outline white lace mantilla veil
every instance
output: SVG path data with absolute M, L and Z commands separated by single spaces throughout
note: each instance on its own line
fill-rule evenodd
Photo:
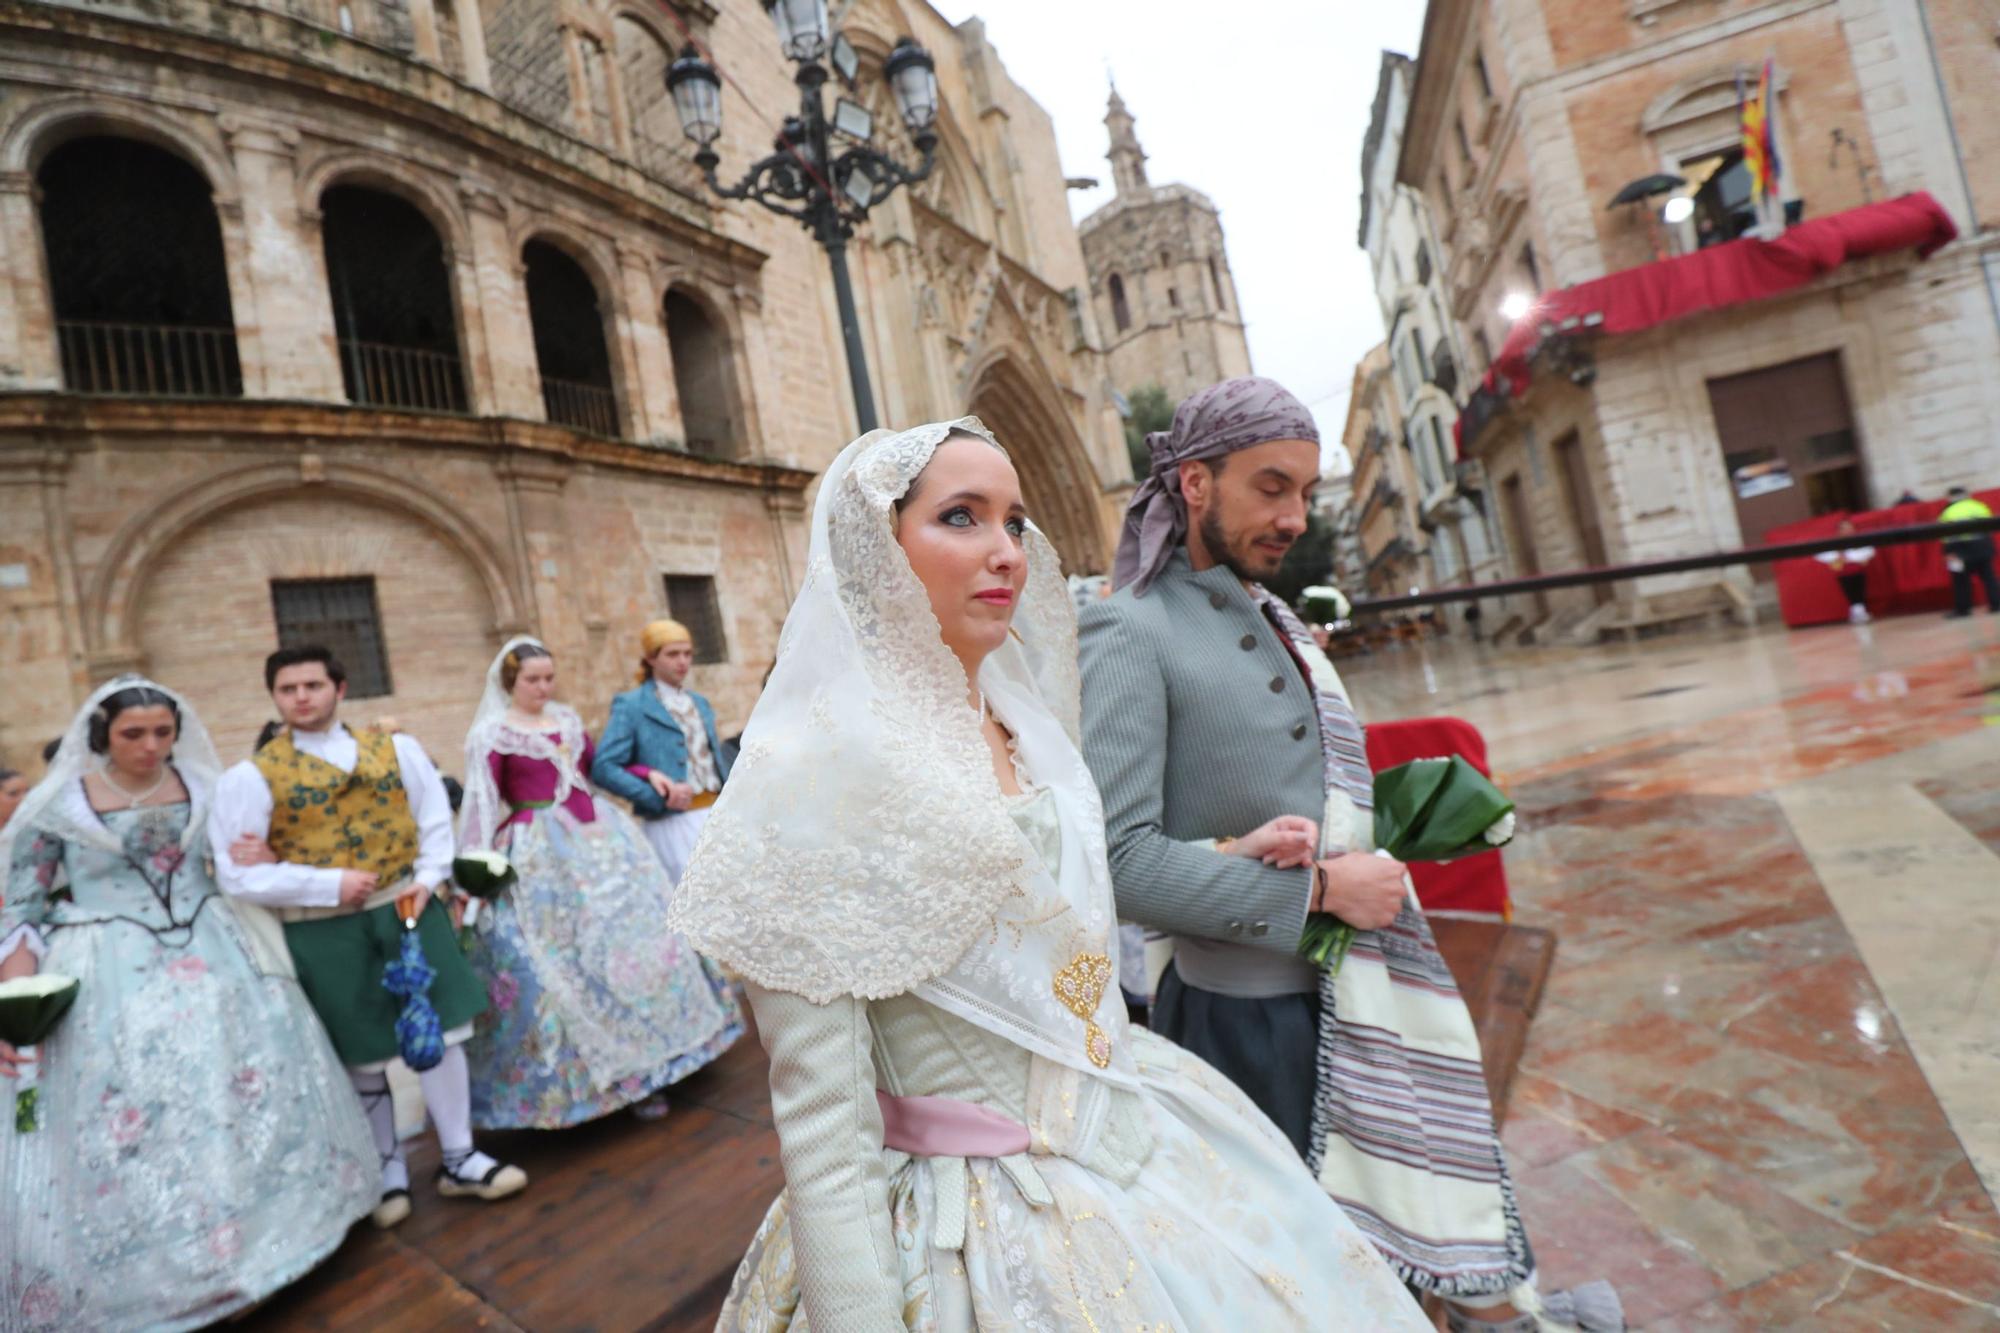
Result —
M 502 647 L 488 667 L 481 700 L 465 742 L 466 765 L 457 833 L 460 849 L 492 849 L 493 841 L 510 812 L 501 797 L 487 760 L 488 753 L 510 754 L 549 761 L 557 771 L 558 781 L 551 808 L 559 810 L 573 789 L 586 783 L 581 770 L 585 732 L 580 716 L 567 705 L 552 701 L 545 706 L 543 716 L 556 733 L 529 732 L 505 723 L 512 697 L 501 681 L 506 655 L 521 647 L 532 646 L 547 652 L 546 646 L 531 636 L 516 636 Z
M 118 856 L 125 854 L 122 840 L 90 806 L 81 779 L 103 761 L 89 746 L 90 725 L 94 716 L 110 695 L 141 686 L 172 698 L 179 714 L 179 733 L 169 759 L 187 789 L 190 803 L 189 819 L 179 842 L 184 853 L 205 846 L 208 815 L 222 766 L 209 733 L 189 701 L 177 691 L 139 675 L 121 675 L 98 686 L 74 716 L 43 779 L 25 797 L 0 834 L 0 876 L 4 876 L 18 846 L 31 830 L 45 832 L 70 842 L 94 846 Z M 224 899 L 242 931 L 246 948 L 259 968 L 268 974 L 287 976 L 294 974 L 277 919 L 262 907 L 223 895 Z
M 697 948 L 761 985 L 823 1003 L 843 994 L 870 1000 L 910 992 L 1060 1063 L 1121 1083 L 1137 1084 L 1116 984 L 1103 985 L 1086 1017 L 1062 1002 L 1056 980 L 1107 975 L 1115 925 L 1100 802 L 1078 747 L 1079 691 L 1074 607 L 1053 548 L 1037 528 L 1027 530 L 1028 576 L 1009 642 L 985 660 L 978 679 L 993 712 L 1014 735 L 1024 771 L 1053 794 L 1061 823 L 1062 863 L 1049 874 L 1015 822 L 995 776 L 960 663 L 945 645 L 926 593 L 894 535 L 894 507 L 946 438 L 963 433 L 1000 447 L 976 417 L 860 437 L 828 467 L 815 504 L 807 576 L 782 631 L 775 668 L 746 728 L 741 749 L 673 900 L 670 924 Z M 1088 1023 L 1109 1037 L 1108 1066 L 1091 1057 Z

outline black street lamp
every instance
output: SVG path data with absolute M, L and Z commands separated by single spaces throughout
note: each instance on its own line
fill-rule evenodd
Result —
M 884 63 L 883 74 L 923 161 L 913 170 L 872 146 L 873 116 L 862 104 L 841 96 L 829 121 L 821 93 L 830 73 L 822 61 L 829 57 L 850 90 L 859 60 L 843 35 L 828 41 L 826 0 L 763 0 L 776 27 L 782 52 L 799 66 L 794 78 L 802 96 L 798 115 L 786 118 L 772 154 L 754 163 L 734 186 L 724 187 L 717 178 L 719 158 L 713 147 L 721 132 L 721 82 L 716 69 L 691 51 L 674 62 L 665 78 L 686 136 L 696 145 L 694 160 L 718 197 L 749 200 L 800 222 L 826 250 L 832 271 L 858 424 L 864 433 L 877 427 L 877 422 L 845 251 L 855 225 L 899 186 L 924 180 L 933 168 L 936 143 L 937 88 L 932 57 L 910 37 L 901 37 Z

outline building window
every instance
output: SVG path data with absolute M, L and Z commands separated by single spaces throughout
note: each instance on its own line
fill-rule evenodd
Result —
M 704 575 L 667 575 L 663 576 L 670 616 L 687 628 L 694 640 L 696 665 L 728 662 L 728 651 L 714 578 Z
M 1474 161 L 1470 141 L 1462 117 L 1454 117 L 1454 128 L 1457 146 L 1467 179 L 1470 180 L 1474 174 Z
M 355 578 L 274 580 L 270 583 L 279 647 L 322 646 L 330 650 L 347 671 L 348 699 L 363 699 L 387 696 L 393 691 L 373 576 Z
M 1535 292 L 1539 293 L 1542 289 L 1542 281 L 1532 243 L 1524 243 L 1520 253 L 1521 266 Z
M 1424 242 L 1418 241 L 1415 253 L 1415 261 L 1417 280 L 1420 285 L 1428 285 L 1432 277 L 1433 269 L 1430 253 Z
M 1681 164 L 1681 171 L 1693 192 L 1695 204 L 1694 222 L 1697 249 L 1738 238 L 1756 226 L 1758 219 L 1751 178 L 1740 148 Z
M 1227 310 L 1227 301 L 1218 265 L 1215 257 L 1211 255 L 1206 259 L 1214 291 L 1216 306 L 1218 310 Z
M 1475 329 L 1473 333 L 1474 341 L 1481 358 L 1481 372 L 1491 367 L 1494 358 L 1489 339 L 1484 329 Z
M 1159 257 L 1161 268 L 1172 268 L 1172 261 L 1170 253 L 1165 250 L 1161 250 Z
M 1446 171 L 1441 166 L 1437 178 L 1438 193 L 1443 206 L 1445 227 L 1449 231 L 1455 210 L 1455 206 Z
M 1475 78 L 1482 96 L 1486 101 L 1491 102 L 1494 98 L 1494 92 L 1487 66 L 1483 58 L 1483 52 L 1475 50 L 1472 59 L 1472 66 Z
M 1107 280 L 1116 330 L 1122 333 L 1129 329 L 1131 322 L 1130 310 L 1124 285 L 1121 276 L 1114 274 Z
M 1177 288 L 1170 286 L 1167 290 L 1167 294 L 1170 306 L 1176 309 L 1180 308 L 1180 297 L 1179 299 Z

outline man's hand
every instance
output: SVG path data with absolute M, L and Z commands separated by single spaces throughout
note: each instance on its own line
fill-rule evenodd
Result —
M 361 906 L 378 889 L 378 877 L 376 873 L 344 868 L 341 873 L 339 889 L 340 906 L 352 908 Z
M 18 1078 L 28 1065 L 34 1062 L 34 1056 L 21 1056 L 14 1046 L 4 1041 L 0 1041 L 0 1076 L 11 1079 Z
M 1258 859 L 1279 869 L 1289 869 L 1310 864 L 1317 846 L 1318 826 L 1313 820 L 1300 816 L 1287 815 L 1277 817 L 1233 842 L 1228 849 L 1229 854 Z
M 1384 929 L 1395 920 L 1405 899 L 1404 864 L 1391 858 L 1362 853 L 1351 853 L 1317 862 L 1322 882 L 1312 910 L 1331 914 L 1359 930 Z
M 278 858 L 266 840 L 250 833 L 240 834 L 230 845 L 229 852 L 231 861 L 240 867 L 277 863 Z
M 656 794 L 664 800 L 669 800 L 672 794 L 672 790 L 675 785 L 672 780 L 663 773 L 657 770 L 649 770 L 646 776 L 646 780 Z

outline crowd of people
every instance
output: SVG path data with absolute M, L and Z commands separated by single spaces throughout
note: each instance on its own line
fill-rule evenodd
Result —
M 717 1322 L 728 1330 L 1058 1328 L 1427 1328 L 1432 1297 L 1457 1331 L 1623 1327 L 1607 1284 L 1544 1293 L 1495 1130 L 1471 1020 L 1397 862 L 1373 853 L 1363 728 L 1317 638 L 1263 587 L 1301 532 L 1319 471 L 1318 433 L 1306 408 L 1273 381 L 1244 377 L 1192 395 L 1160 434 L 1123 526 L 1111 595 L 1078 610 L 1002 445 L 972 418 L 862 436 L 820 481 L 806 582 L 788 616 L 774 667 L 734 756 L 687 679 L 693 644 L 672 621 L 644 628 L 637 679 L 594 741 L 559 694 L 556 659 L 532 637 L 502 647 L 467 739 L 462 806 L 412 737 L 342 724 L 342 665 L 322 647 L 273 653 L 263 676 L 282 722 L 251 757 L 225 770 L 188 701 L 166 685 L 127 677 L 97 689 L 1 833 L 0 981 L 44 970 L 81 979 L 73 1013 L 29 1055 L 0 1043 L 0 1075 L 37 1079 L 42 1125 L 8 1135 L 0 1162 L 0 1327 L 185 1328 L 227 1317 L 310 1270 L 361 1217 L 394 1227 L 412 1207 L 391 1064 L 413 1068 L 440 1148 L 437 1193 L 485 1201 L 520 1193 L 526 1174 L 478 1150 L 475 1130 L 568 1127 L 622 1110 L 658 1115 L 667 1089 L 739 1039 L 747 1001 L 765 1049 L 786 1186 L 752 1240 Z M 1121 918 L 1173 940 L 1147 1029 L 1130 1022 L 1119 982 Z M 1332 913 L 1361 932 L 1335 972 L 1297 956 L 1308 912 Z M 512 873 L 490 901 L 453 890 L 454 858 L 492 850 Z

